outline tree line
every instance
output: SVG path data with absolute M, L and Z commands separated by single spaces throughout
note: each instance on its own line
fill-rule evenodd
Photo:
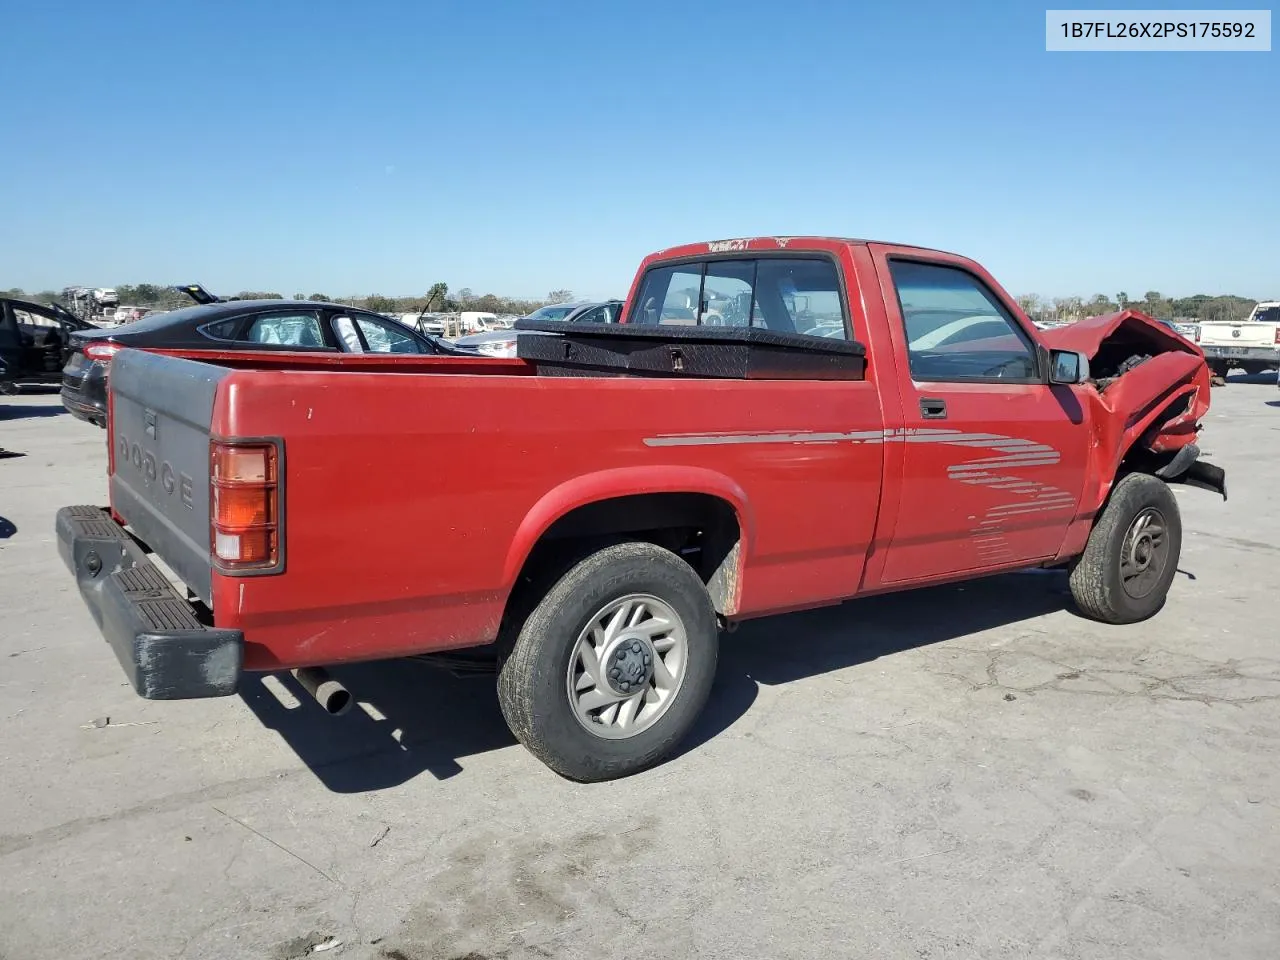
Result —
M 499 314 L 524 315 L 544 305 L 571 301 L 574 293 L 567 289 L 552 290 L 542 299 L 512 298 L 489 293 L 477 295 L 469 288 L 462 288 L 451 295 L 448 284 L 437 281 L 421 296 L 390 297 L 378 294 L 334 298 L 323 292 L 295 292 L 292 299 L 319 302 L 337 302 L 381 313 L 440 312 L 479 311 Z M 193 301 L 183 293 L 163 284 L 140 283 L 115 286 L 119 304 L 164 309 L 172 309 L 191 305 Z M 0 291 L 0 295 L 53 305 L 61 301 L 61 294 L 55 291 L 26 292 L 19 288 Z M 228 299 L 285 299 L 282 293 L 270 291 L 240 291 Z
M 1258 301 L 1247 297 L 1201 294 L 1180 298 L 1169 298 L 1157 291 L 1147 291 L 1141 299 L 1132 299 L 1124 291 L 1111 296 L 1099 293 L 1089 298 L 1077 296 L 1050 298 L 1031 293 L 1017 297 L 1018 303 L 1032 319 L 1046 321 L 1070 321 L 1132 307 L 1161 319 L 1177 321 L 1217 320 L 1244 320 Z M 550 291 L 542 300 L 505 297 L 490 293 L 476 296 L 470 288 L 462 288 L 451 295 L 448 284 L 437 281 L 421 296 L 390 297 L 379 294 L 337 298 L 337 302 L 381 313 L 484 311 L 502 315 L 525 315 L 546 304 L 573 300 L 572 290 L 563 289 Z M 153 308 L 170 309 L 190 305 L 192 301 L 184 294 L 167 285 L 143 283 L 116 287 L 119 303 Z M 19 288 L 0 291 L 0 295 L 51 304 L 60 302 L 62 296 L 56 291 L 25 292 Z M 266 291 L 240 291 L 233 299 L 283 299 L 282 293 Z M 321 292 L 293 294 L 296 300 L 335 301 L 329 295 Z
M 1034 320 L 1053 321 L 1072 321 L 1129 308 L 1140 310 L 1156 318 L 1174 321 L 1225 320 L 1245 320 L 1256 304 L 1257 300 L 1233 295 L 1217 295 L 1199 294 L 1182 298 L 1169 298 L 1154 290 L 1146 292 L 1140 300 L 1133 299 L 1125 292 L 1118 293 L 1112 297 L 1099 293 L 1088 299 L 1079 296 L 1048 298 L 1033 294 L 1022 295 L 1016 298 L 1023 310 Z

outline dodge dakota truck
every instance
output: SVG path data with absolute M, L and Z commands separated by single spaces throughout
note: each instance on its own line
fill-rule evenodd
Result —
M 1132 309 L 1040 332 L 982 266 L 961 256 L 907 246 L 828 238 L 766 237 L 684 245 L 647 257 L 636 274 L 619 324 L 542 328 L 511 359 L 310 357 L 268 366 L 254 354 L 204 352 L 196 359 L 125 349 L 112 359 L 109 402 L 109 504 L 63 507 L 56 519 L 58 545 L 89 609 L 141 697 L 175 699 L 230 695 L 255 672 L 289 671 L 333 713 L 351 697 L 324 668 L 353 661 L 482 648 L 496 651 L 500 708 L 516 737 L 555 772 L 580 782 L 616 778 L 660 762 L 691 728 L 711 690 L 720 632 L 742 620 L 1026 567 L 1064 567 L 1078 608 L 1112 625 L 1138 622 L 1159 612 L 1177 568 L 1182 533 L 1172 482 L 1227 493 L 1222 470 L 1200 459 L 1195 439 L 1211 399 L 1205 358 L 1194 344 Z

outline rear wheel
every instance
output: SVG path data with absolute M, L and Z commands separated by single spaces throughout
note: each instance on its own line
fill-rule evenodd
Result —
M 1154 615 L 1164 603 L 1177 568 L 1181 542 L 1181 522 L 1177 502 L 1167 484 L 1152 475 L 1135 473 L 1123 477 L 1116 485 L 1070 577 L 1071 594 L 1082 611 L 1094 619 L 1115 624 L 1135 623 Z
M 498 693 L 503 714 L 516 737 L 536 756 L 562 776 L 584 782 L 613 779 L 643 770 L 667 757 L 693 726 L 709 694 L 717 659 L 718 633 L 714 610 L 702 581 L 686 563 L 669 551 L 647 543 L 623 543 L 597 551 L 571 568 L 547 593 L 526 620 L 499 672 Z

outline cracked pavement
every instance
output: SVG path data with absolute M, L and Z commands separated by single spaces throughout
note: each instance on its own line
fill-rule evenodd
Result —
M 517 747 L 501 722 L 490 678 L 457 676 L 416 661 L 357 666 L 337 672 L 366 707 L 329 719 L 286 678 L 272 689 L 255 679 L 238 698 L 165 704 L 136 699 L 58 560 L 51 523 L 57 506 L 105 499 L 103 432 L 62 415 L 56 393 L 0 399 L 0 446 L 26 455 L 0 461 L 0 516 L 15 528 L 0 544 L 5 624 L 0 641 L 0 959 L 61 960 L 96 957 L 287 960 L 313 956 L 385 960 L 616 957 L 1140 958 L 1273 957 L 1280 938 L 1280 656 L 1271 622 L 1280 584 L 1280 507 L 1268 503 L 1280 465 L 1280 391 L 1263 376 L 1218 387 L 1200 446 L 1228 471 L 1231 500 L 1180 488 L 1185 534 L 1180 570 L 1166 609 L 1148 624 L 1108 628 L 1072 614 L 1062 575 L 1031 572 L 750 623 L 723 639 L 720 675 L 704 723 L 678 759 L 627 781 L 583 787 L 560 780 Z

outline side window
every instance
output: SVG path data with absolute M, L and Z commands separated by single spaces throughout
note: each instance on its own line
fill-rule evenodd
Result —
M 959 268 L 897 260 L 889 262 L 905 326 L 911 374 L 914 379 L 928 381 L 967 380 L 1033 379 L 1039 375 L 1036 353 L 1028 336 L 980 280 Z
M 611 319 L 611 307 L 607 306 L 600 306 L 587 311 L 574 322 L 583 323 L 608 323 Z
M 200 328 L 201 332 L 212 339 L 235 340 L 237 330 L 242 322 L 242 318 L 233 318 L 227 320 L 217 321 L 206 325 Z
M 848 336 L 840 290 L 840 275 L 834 263 L 824 258 L 794 258 L 762 258 L 758 263 L 750 324 L 773 330 L 846 340 Z
M 702 280 L 700 264 L 693 264 L 659 268 L 648 271 L 643 279 L 636 306 L 630 319 L 632 323 L 649 324 L 695 325 L 697 321 L 697 310 Z
M 365 353 L 360 335 L 356 329 L 353 319 L 349 316 L 342 315 L 334 318 L 332 322 L 335 331 L 344 350 L 353 353 Z
M 715 326 L 744 327 L 750 325 L 750 311 L 756 271 L 756 260 L 730 260 L 708 263 L 706 267 L 699 321 L 702 325 Z
M 369 353 L 419 354 L 423 352 L 418 341 L 406 331 L 395 329 L 392 324 L 380 321 L 367 316 L 356 315 L 355 321 L 364 337 Z
M 16 321 L 19 325 L 56 330 L 61 328 L 61 324 L 52 318 L 39 313 L 35 313 L 15 307 L 13 311 Z
M 326 347 L 318 316 L 313 313 L 282 313 L 259 314 L 251 319 L 238 339 L 243 342 L 316 349 Z

